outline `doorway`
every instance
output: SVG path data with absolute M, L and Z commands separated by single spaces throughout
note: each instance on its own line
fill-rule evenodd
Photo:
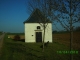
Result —
M 42 32 L 36 32 L 36 42 L 42 42 Z

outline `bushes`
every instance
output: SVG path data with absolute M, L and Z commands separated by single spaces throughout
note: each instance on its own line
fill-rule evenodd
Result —
M 20 40 L 20 36 L 19 35 L 15 35 L 14 38 L 15 41 L 19 41 Z
M 25 41 L 25 39 L 21 39 L 20 35 L 15 35 L 13 40 L 16 41 L 26 42 Z

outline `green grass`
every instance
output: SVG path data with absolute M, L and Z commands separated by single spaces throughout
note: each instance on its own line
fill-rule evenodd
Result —
M 0 33 L 1 36 L 3 34 L 1 33 Z
M 40 47 L 42 44 L 43 43 L 26 43 L 18 41 L 16 42 L 11 39 L 9 39 L 8 40 L 7 35 L 5 35 L 3 47 L 2 52 L 2 57 L 1 55 L 0 60 L 69 60 L 70 59 L 69 54 L 60 54 L 56 52 L 58 51 L 69 50 L 69 47 L 66 46 L 62 44 L 56 43 L 58 42 L 50 43 L 47 48 L 45 46 L 45 50 L 43 53 L 42 50 Z M 74 55 L 74 60 L 79 60 L 80 54 L 79 56 L 75 54 Z

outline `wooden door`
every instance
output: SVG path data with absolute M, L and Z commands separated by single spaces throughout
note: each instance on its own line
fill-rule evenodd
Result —
M 42 42 L 42 32 L 36 32 L 36 42 Z

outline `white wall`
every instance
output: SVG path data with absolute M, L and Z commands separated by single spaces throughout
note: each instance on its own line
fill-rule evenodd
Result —
M 37 26 L 42 26 L 38 23 L 25 23 L 25 42 L 36 42 L 36 41 L 35 37 L 36 39 L 35 32 L 40 32 L 38 31 L 34 31 L 37 30 Z M 48 42 L 52 42 L 52 24 L 50 23 L 48 23 L 48 26 L 46 28 L 45 38 L 45 42 L 50 41 Z M 41 30 L 42 34 L 42 38 L 43 36 L 43 27 L 41 27 L 42 32 Z M 33 36 L 32 37 L 32 35 L 33 35 Z
M 45 42 L 50 41 L 48 42 L 52 42 L 52 26 L 50 22 L 46 28 L 45 37 Z

